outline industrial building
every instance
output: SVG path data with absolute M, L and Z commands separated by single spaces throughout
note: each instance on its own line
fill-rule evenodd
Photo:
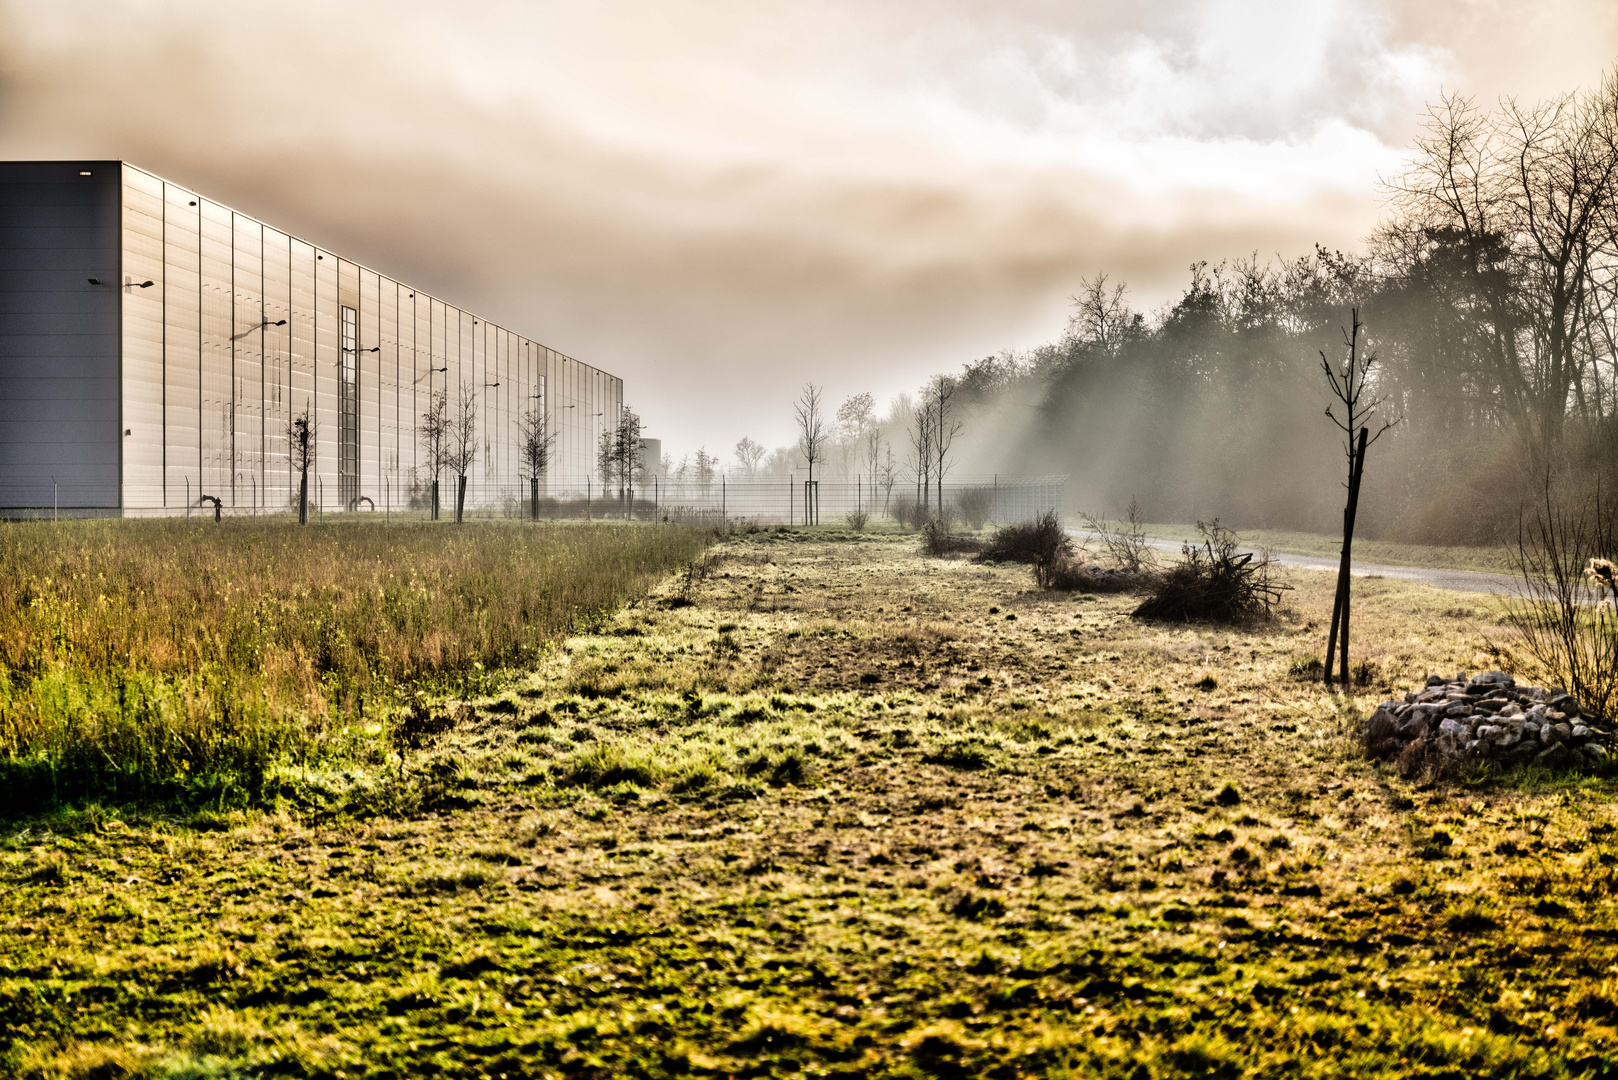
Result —
M 622 380 L 373 270 L 122 161 L 0 162 L 0 514 L 181 514 L 217 499 L 227 514 L 294 511 L 299 479 L 288 447 L 292 421 L 307 411 L 315 433 L 308 499 L 326 511 L 418 507 L 432 479 L 418 428 L 440 394 L 452 418 L 470 403 L 477 414 L 477 453 L 468 475 L 471 504 L 520 503 L 530 489 L 521 450 L 525 420 L 553 439 L 546 481 L 549 494 L 565 494 L 551 478 L 588 476 L 601 430 L 615 424 L 623 404 Z

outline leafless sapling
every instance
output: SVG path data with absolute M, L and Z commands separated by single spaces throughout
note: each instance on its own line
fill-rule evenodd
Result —
M 463 381 L 447 434 L 449 465 L 457 478 L 455 520 L 457 524 L 463 523 L 468 475 L 477 455 L 477 407 L 476 389 L 472 383 Z
M 924 396 L 918 407 L 912 409 L 907 431 L 913 456 L 910 462 L 917 486 L 916 503 L 919 512 L 923 518 L 930 517 L 929 508 L 933 459 L 933 415 Z
M 816 463 L 824 458 L 826 434 L 822 405 L 823 390 L 818 386 L 811 383 L 805 385 L 794 405 L 794 413 L 799 433 L 798 447 L 807 462 L 808 478 L 806 485 L 805 521 L 809 524 L 818 523 L 818 507 L 808 500 L 814 489 Z
M 1333 681 L 1334 650 L 1340 653 L 1340 677 L 1345 686 L 1349 681 L 1349 636 L 1351 551 L 1358 497 L 1367 448 L 1399 422 L 1399 418 L 1382 420 L 1374 437 L 1368 427 L 1386 402 L 1384 397 L 1365 395 L 1374 387 L 1370 376 L 1378 358 L 1363 348 L 1363 328 L 1357 309 L 1351 311 L 1351 330 L 1343 335 L 1347 361 L 1339 368 L 1321 351 L 1322 366 L 1335 400 L 1324 413 L 1343 431 L 1348 478 L 1340 567 L 1325 663 L 1325 680 L 1328 685 Z
M 614 471 L 618 479 L 620 500 L 625 502 L 626 518 L 632 517 L 634 484 L 643 480 L 642 422 L 637 413 L 626 405 L 620 408 L 619 421 L 613 435 L 612 449 L 614 460 Z
M 945 475 L 953 462 L 948 456 L 950 448 L 963 426 L 953 406 L 953 399 L 957 393 L 958 383 L 953 378 L 940 375 L 932 379 L 923 397 L 923 408 L 932 413 L 931 447 L 937 495 L 936 502 L 938 514 L 942 517 L 945 509 L 943 490 Z
M 428 408 L 421 416 L 418 433 L 425 465 L 431 477 L 431 518 L 436 521 L 440 515 L 440 477 L 449 466 L 450 424 L 446 391 L 441 390 L 431 395 Z
M 549 430 L 547 413 L 541 405 L 535 403 L 522 417 L 520 423 L 520 448 L 522 462 L 529 475 L 531 499 L 531 518 L 537 521 L 539 514 L 540 485 L 542 478 L 547 476 L 550 455 L 557 435 Z
M 300 475 L 298 502 L 299 525 L 308 525 L 308 473 L 314 459 L 315 447 L 315 430 L 311 420 L 307 403 L 302 413 L 291 420 L 288 426 L 288 443 L 291 453 L 292 465 Z

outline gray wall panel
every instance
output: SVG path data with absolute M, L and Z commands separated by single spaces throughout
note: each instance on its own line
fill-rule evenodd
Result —
M 44 492 L 36 506 L 49 498 L 51 476 L 74 490 L 73 505 L 117 506 L 119 471 L 118 354 L 120 174 L 117 162 L 0 162 L 0 289 L 8 298 L 0 313 L 0 393 L 10 406 L 0 413 L 0 506 L 23 506 L 26 491 Z M 71 416 L 63 410 L 70 402 L 81 406 Z M 87 283 L 92 276 L 107 284 L 97 287 Z M 18 303 L 25 296 L 37 303 Z

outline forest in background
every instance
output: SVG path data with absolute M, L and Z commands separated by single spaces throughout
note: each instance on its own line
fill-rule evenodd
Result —
M 985 357 L 898 400 L 880 417 L 869 395 L 855 395 L 827 419 L 822 469 L 869 475 L 879 489 L 917 487 L 918 474 L 937 470 L 939 432 L 954 436 L 943 457 L 949 473 L 1067 473 L 1070 507 L 1114 513 L 1136 497 L 1149 520 L 1180 521 L 1216 516 L 1237 527 L 1330 531 L 1340 526 L 1346 476 L 1341 435 L 1323 413 L 1331 398 L 1321 359 L 1341 364 L 1352 310 L 1358 308 L 1375 361 L 1371 377 L 1382 420 L 1399 421 L 1370 452 L 1359 514 L 1361 535 L 1434 543 L 1489 544 L 1515 537 L 1521 508 L 1544 497 L 1547 482 L 1565 498 L 1611 483 L 1618 460 L 1618 75 L 1615 69 L 1597 87 L 1528 106 L 1508 99 L 1489 109 L 1457 94 L 1433 103 L 1403 170 L 1386 179 L 1384 216 L 1362 253 L 1317 249 L 1299 258 L 1194 264 L 1184 294 L 1152 313 L 1133 309 L 1126 286 L 1101 275 L 1082 283 L 1064 335 L 1036 349 Z M 773 473 L 804 468 L 802 444 L 771 452 L 747 439 L 737 448 L 736 473 Z M 703 451 L 705 469 L 724 467 Z

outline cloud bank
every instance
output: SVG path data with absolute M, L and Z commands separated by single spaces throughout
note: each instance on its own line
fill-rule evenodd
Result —
M 412 282 L 621 375 L 649 430 L 679 450 L 704 445 L 723 454 L 743 433 L 773 444 L 790 438 L 790 397 L 805 380 L 824 382 L 831 400 L 866 389 L 885 397 L 983 354 L 1055 336 L 1081 277 L 1104 270 L 1128 281 L 1143 304 L 1172 297 L 1192 260 L 1358 245 L 1377 217 L 1376 177 L 1396 165 L 1424 102 L 1444 89 L 1535 98 L 1593 81 L 1618 51 L 1618 10 L 1604 0 L 1445 0 L 1429 4 L 1143 0 L 1077 5 L 1043 0 L 755 3 L 732 0 L 326 3 L 290 0 L 275 5 L 107 0 L 0 4 L 0 150 L 10 157 L 123 157 Z

